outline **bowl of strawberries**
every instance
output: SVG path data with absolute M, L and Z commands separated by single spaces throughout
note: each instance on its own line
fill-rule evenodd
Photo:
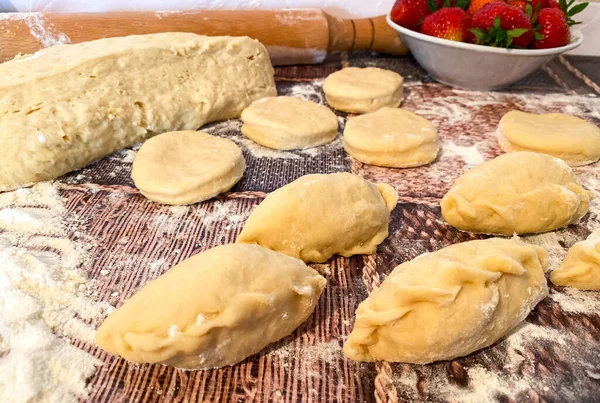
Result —
M 387 18 L 388 24 L 397 31 L 417 61 L 435 80 L 454 87 L 475 90 L 488 90 L 503 87 L 519 80 L 541 67 L 553 58 L 580 45 L 584 39 L 582 33 L 570 28 L 577 23 L 572 17 L 585 8 L 588 3 L 575 3 L 576 0 L 397 0 Z

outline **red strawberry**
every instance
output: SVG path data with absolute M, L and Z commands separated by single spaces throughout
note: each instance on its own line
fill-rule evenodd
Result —
M 527 5 L 531 6 L 531 9 L 532 15 L 534 10 L 538 7 L 538 3 L 540 8 L 544 7 L 543 6 L 544 1 L 557 1 L 555 0 L 507 0 L 506 3 L 518 7 L 522 11 L 528 13 L 528 10 Z
M 571 19 L 574 15 L 579 13 L 587 7 L 589 3 L 580 3 L 573 5 L 573 1 L 561 0 L 542 0 L 541 7 L 544 8 L 550 8 L 557 9 L 561 10 L 566 17 L 568 26 L 575 25 L 581 23 Z
M 443 8 L 431 14 L 425 18 L 421 27 L 421 33 L 432 36 L 445 39 L 461 42 L 467 37 L 470 17 L 463 9 L 456 7 L 450 7 L 448 8 Z
M 441 7 L 442 5 L 442 0 L 396 0 L 391 12 L 391 19 L 400 26 L 414 30 L 417 30 L 424 18 Z
M 504 0 L 471 0 L 471 1 L 467 10 L 467 11 L 471 17 L 485 5 L 491 2 L 501 2 Z
M 471 19 L 470 30 L 475 37 L 474 42 L 482 45 L 526 48 L 530 43 L 533 37 L 533 31 L 529 16 L 518 8 L 505 3 L 497 2 L 487 4 L 476 13 Z
M 538 16 L 534 42 L 533 44 L 535 48 L 540 49 L 554 48 L 564 46 L 570 43 L 571 37 L 570 31 L 566 16 L 561 10 L 554 8 L 545 8 L 540 11 Z
M 541 4 L 541 8 L 555 8 L 559 9 L 561 8 L 559 3 L 558 0 L 542 0 Z

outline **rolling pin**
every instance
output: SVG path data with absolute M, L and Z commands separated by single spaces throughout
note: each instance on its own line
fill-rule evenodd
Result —
M 16 55 L 33 53 L 41 48 L 63 43 L 76 43 L 109 37 L 177 31 L 216 36 L 220 35 L 247 36 L 257 39 L 267 47 L 274 65 L 307 64 L 320 63 L 330 54 L 341 51 L 364 50 L 395 55 L 405 55 L 408 51 L 394 30 L 387 25 L 384 16 L 364 19 L 343 19 L 334 17 L 318 9 L 284 9 L 280 10 L 250 10 L 238 11 L 204 10 L 185 12 L 125 12 L 60 14 L 48 13 L 0 13 L 0 61 L 10 60 Z

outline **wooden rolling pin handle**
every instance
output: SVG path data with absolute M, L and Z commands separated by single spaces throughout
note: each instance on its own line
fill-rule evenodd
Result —
M 394 55 L 404 55 L 408 53 L 407 47 L 400 39 L 397 33 L 388 25 L 384 16 L 362 19 L 342 19 L 324 13 L 329 25 L 330 39 L 329 53 L 337 51 L 362 50 L 371 51 Z
M 30 54 L 44 47 L 67 42 L 76 43 L 109 37 L 179 31 L 207 35 L 217 35 L 248 36 L 259 40 L 267 47 L 274 65 L 284 65 L 322 62 L 328 54 L 341 51 L 364 50 L 397 55 L 407 54 L 408 50 L 391 27 L 386 24 L 385 17 L 352 20 L 333 17 L 318 9 L 284 9 L 280 10 L 203 10 L 170 13 L 156 12 L 127 12 L 56 14 L 24 13 L 0 14 L 0 62 L 11 59 L 18 53 Z

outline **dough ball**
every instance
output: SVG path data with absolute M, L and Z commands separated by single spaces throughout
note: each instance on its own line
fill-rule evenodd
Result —
M 600 230 L 596 230 L 584 241 L 578 242 L 570 248 L 565 258 L 558 268 L 553 271 L 550 276 L 550 280 L 556 285 L 561 286 L 568 286 L 586 290 L 600 290 Z
M 371 67 L 364 68 L 348 67 L 329 75 L 324 82 L 323 87 L 326 99 L 330 106 L 338 110 L 353 113 L 366 113 L 375 111 L 383 107 L 398 107 L 403 99 L 403 77 L 392 71 Z
M 442 215 L 449 224 L 461 230 L 480 233 L 508 235 L 527 233 L 538 233 L 556 230 L 577 222 L 588 212 L 591 193 L 584 189 L 571 169 L 564 161 L 544 154 L 528 152 L 516 152 L 502 155 L 473 168 L 457 179 L 441 202 Z
M 530 151 L 548 154 L 563 160 L 572 166 L 578 166 L 590 164 L 597 161 L 600 157 L 600 128 L 577 117 L 565 114 L 556 113 L 539 115 L 517 111 L 510 111 L 501 119 L 497 135 L 500 147 L 506 152 L 523 151 Z
M 264 98 L 253 103 L 242 112 L 241 118 L 243 122 L 242 131 L 244 135 L 259 144 L 270 148 L 284 150 L 299 149 L 317 146 L 331 142 L 337 137 L 338 121 L 336 116 L 329 108 L 313 102 L 293 97 L 280 96 Z
M 324 262 L 336 253 L 346 257 L 358 254 L 371 254 L 376 252 L 377 246 L 388 236 L 388 224 L 390 213 L 396 205 L 398 196 L 395 190 L 387 184 L 373 184 L 356 175 L 348 173 L 306 175 L 268 195 L 265 199 L 251 214 L 237 240 L 242 243 L 254 243 L 309 262 Z
M 428 164 L 435 159 L 439 150 L 439 140 L 436 129 L 429 121 L 409 111 L 396 108 L 385 107 L 377 111 L 349 119 L 344 130 L 344 148 L 351 156 L 360 161 L 369 164 L 388 167 L 403 168 L 414 167 Z
M 209 199 L 233 187 L 243 175 L 246 165 L 240 148 L 230 140 L 213 136 L 203 132 L 189 131 L 179 131 L 161 134 L 146 141 L 138 152 L 134 160 L 132 170 L 132 178 L 135 184 L 144 196 L 151 200 L 161 203 L 175 205 L 181 205 L 194 203 Z
M 202 369 L 217 368 L 234 364 L 259 351 L 269 344 L 288 335 L 311 315 L 327 280 L 301 261 L 256 245 L 230 244 L 205 251 L 183 261 L 136 293 L 117 310 L 109 315 L 97 331 L 96 342 L 102 349 L 136 363 L 159 363 L 185 369 Z
M 374 361 L 379 360 L 423 364 L 464 356 L 491 345 L 524 320 L 533 309 L 549 293 L 544 273 L 548 267 L 548 254 L 543 248 L 526 244 L 517 240 L 497 239 L 487 239 L 456 244 L 432 253 L 422 255 L 395 268 L 378 289 L 374 290 L 358 307 L 354 327 L 344 346 L 344 353 L 348 358 L 358 361 Z

